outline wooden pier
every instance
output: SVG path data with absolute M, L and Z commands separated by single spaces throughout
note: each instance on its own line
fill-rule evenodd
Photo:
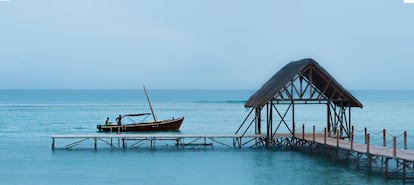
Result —
M 385 179 L 401 179 L 403 183 L 414 183 L 414 150 L 408 150 L 407 132 L 405 130 L 400 136 L 402 136 L 402 141 L 397 141 L 397 136 L 392 136 L 387 141 L 387 134 L 385 129 L 378 133 L 383 136 L 375 138 L 382 141 L 382 146 L 378 145 L 373 145 L 371 142 L 371 135 L 365 127 L 362 134 L 363 142 L 357 142 L 354 140 L 355 136 L 353 125 L 351 128 L 351 134 L 349 138 L 343 138 L 341 134 L 341 130 L 334 136 L 330 136 L 325 127 L 323 133 L 316 133 L 315 125 L 313 128 L 313 133 L 307 133 L 304 132 L 295 134 L 294 146 L 299 149 L 304 149 L 325 154 L 335 153 L 337 159 L 341 158 L 338 154 L 342 153 L 346 154 L 341 157 L 350 163 L 355 163 L 359 169 L 364 162 L 369 174 L 374 168 L 383 173 Z M 302 125 L 302 131 L 305 131 L 305 125 Z M 392 143 L 392 146 L 387 146 L 387 143 Z M 402 143 L 402 146 L 399 147 L 397 143 Z
M 231 148 L 250 148 L 254 147 L 281 148 L 313 152 L 333 156 L 337 159 L 344 159 L 351 164 L 356 164 L 358 169 L 365 167 L 370 174 L 374 168 L 384 174 L 385 179 L 401 179 L 403 183 L 414 182 L 414 153 L 413 146 L 408 147 L 407 131 L 397 136 L 387 134 L 385 129 L 377 133 L 370 133 L 366 127 L 361 131 L 355 130 L 354 125 L 351 121 L 351 108 L 363 108 L 363 104 L 349 92 L 313 59 L 305 59 L 289 63 L 273 76 L 254 94 L 248 100 L 244 106 L 251 109 L 234 134 L 222 135 L 193 134 L 195 135 L 177 134 L 164 135 L 152 134 L 148 135 L 140 134 L 106 134 L 84 135 L 52 135 L 52 150 L 57 149 L 56 140 L 73 139 L 77 140 L 61 147 L 69 149 L 91 140 L 96 150 L 99 140 L 111 148 L 135 148 L 148 147 L 155 150 L 156 146 L 171 146 L 177 148 L 185 148 L 189 146 L 212 146 L 216 144 Z M 324 128 L 317 133 L 315 125 L 310 132 L 306 132 L 304 123 L 301 128 L 297 128 L 297 122 L 301 123 L 297 110 L 296 106 L 326 106 L 326 120 Z M 378 133 L 382 137 L 376 137 Z
M 169 134 L 165 135 L 161 134 L 118 134 L 104 134 L 82 135 L 52 135 L 52 144 L 51 146 L 52 150 L 59 149 L 71 149 L 76 147 L 85 142 L 92 140 L 94 149 L 98 149 L 98 143 L 103 143 L 105 147 L 116 148 L 148 148 L 155 149 L 157 144 L 163 142 L 163 143 L 158 146 L 174 146 L 183 148 L 186 146 L 209 146 L 213 147 L 213 143 L 231 148 L 235 147 L 240 148 L 247 146 L 249 147 L 262 146 L 264 141 L 265 135 L 246 135 L 224 134 Z M 61 147 L 57 147 L 57 140 L 75 140 L 74 142 L 70 142 Z M 279 134 L 275 137 L 282 138 L 288 138 L 292 136 L 291 134 Z M 89 147 L 87 145 L 83 147 Z
M 362 165 L 368 167 L 369 172 L 375 167 L 382 171 L 386 179 L 396 178 L 401 179 L 405 183 L 412 179 L 414 175 L 413 165 L 414 152 L 407 149 L 407 132 L 403 134 L 404 148 L 397 148 L 397 137 L 392 138 L 392 146 L 388 144 L 391 140 L 386 137 L 385 129 L 383 133 L 383 142 L 370 141 L 372 137 L 365 127 L 362 141 L 354 138 L 361 135 L 354 134 L 354 125 L 351 118 L 351 108 L 363 108 L 363 104 L 347 90 L 320 65 L 312 59 L 308 58 L 301 60 L 290 62 L 273 75 L 267 82 L 248 99 L 244 106 L 251 109 L 248 114 L 235 133 L 251 133 L 253 128 L 255 134 L 266 134 L 264 141 L 267 147 L 281 147 L 294 148 L 331 155 L 336 153 L 336 159 L 343 157 L 356 163 L 358 168 Z M 312 132 L 305 132 L 305 127 L 297 128 L 297 123 L 311 121 L 307 118 L 302 118 L 297 113 L 298 107 L 305 106 L 318 106 L 326 107 L 326 115 L 321 118 L 326 126 L 322 132 L 316 132 L 314 126 Z M 285 132 L 292 134 L 292 138 L 276 138 L 275 135 Z
M 346 160 L 357 164 L 358 166 L 365 165 L 369 173 L 375 168 L 384 174 L 385 179 L 402 179 L 403 183 L 411 182 L 414 178 L 414 150 L 408 150 L 407 141 L 407 133 L 402 134 L 403 138 L 403 144 L 402 148 L 397 146 L 397 136 L 390 137 L 391 142 L 386 140 L 387 134 L 385 130 L 381 133 L 383 142 L 382 146 L 370 144 L 370 134 L 365 127 L 359 137 L 365 138 L 361 141 L 354 141 L 354 127 L 352 127 L 351 137 L 347 138 L 343 138 L 339 133 L 334 136 L 329 136 L 326 128 L 321 132 L 317 132 L 314 125 L 311 133 L 305 133 L 305 125 L 302 125 L 302 132 L 295 133 L 277 134 L 271 139 L 271 145 L 266 144 L 266 135 L 246 135 L 224 134 L 115 134 L 71 135 L 52 135 L 52 150 L 61 149 L 72 149 L 89 140 L 91 145 L 82 146 L 85 147 L 92 147 L 97 151 L 99 142 L 100 148 L 123 149 L 127 149 L 148 148 L 152 150 L 159 148 L 172 147 L 178 149 L 201 147 L 212 147 L 218 145 L 228 148 L 251 148 L 256 147 L 287 148 L 317 152 L 325 154 L 334 153 L 337 158 L 341 158 L 338 153 L 342 152 L 346 154 Z M 61 147 L 57 146 L 59 139 L 61 143 L 68 143 Z M 387 143 L 392 143 L 392 146 L 386 146 Z

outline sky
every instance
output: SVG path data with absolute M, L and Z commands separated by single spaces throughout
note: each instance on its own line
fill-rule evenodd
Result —
M 155 0 L 148 1 L 129 0 L 12 0 L 0 2 L 0 89 L 139 89 L 144 85 L 152 89 L 258 89 L 275 73 L 289 62 L 306 58 L 313 58 L 346 88 L 351 90 L 368 89 L 414 89 L 414 4 L 404 4 L 402 0 L 349 0 L 345 1 L 329 0 L 297 0 L 293 1 L 279 0 Z

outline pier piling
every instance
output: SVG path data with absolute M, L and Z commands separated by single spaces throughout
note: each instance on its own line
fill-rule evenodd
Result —
M 404 149 L 407 150 L 407 131 L 404 131 L 403 135 L 404 139 Z

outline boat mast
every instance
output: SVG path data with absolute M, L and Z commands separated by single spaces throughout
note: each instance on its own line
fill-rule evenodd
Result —
M 157 121 L 156 118 L 156 116 L 153 110 L 149 97 L 146 90 L 145 86 L 143 86 L 146 97 L 151 111 L 155 122 Z

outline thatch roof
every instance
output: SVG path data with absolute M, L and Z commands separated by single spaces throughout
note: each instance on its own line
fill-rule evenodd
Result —
M 331 97 L 336 100 L 332 102 L 343 107 L 343 102 L 350 101 L 350 107 L 358 107 L 362 108 L 363 105 L 349 92 L 344 88 L 324 69 L 315 61 L 312 59 L 301 59 L 303 60 L 295 61 L 290 63 L 285 66 L 265 83 L 255 94 L 251 96 L 247 102 L 246 101 L 245 107 L 250 107 L 259 108 L 264 105 L 271 100 L 291 81 L 299 74 L 300 74 L 306 77 L 312 75 L 312 82 L 313 86 L 320 90 L 320 92 L 324 92 L 325 97 Z M 308 69 L 311 67 L 314 72 L 310 73 Z M 341 99 L 342 101 L 336 101 Z

